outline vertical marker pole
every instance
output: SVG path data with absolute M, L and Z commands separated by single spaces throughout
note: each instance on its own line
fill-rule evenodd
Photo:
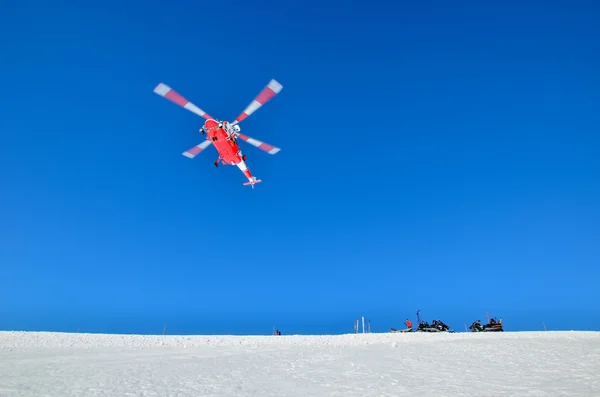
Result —
M 364 334 L 365 332 L 365 320 L 363 315 L 362 317 L 362 328 Z

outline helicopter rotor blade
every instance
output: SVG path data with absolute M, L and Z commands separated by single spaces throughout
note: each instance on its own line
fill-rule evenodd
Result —
M 180 106 L 197 115 L 206 119 L 213 119 L 211 116 L 188 100 L 182 96 L 170 87 L 163 83 L 159 83 L 154 89 L 153 92 L 163 97 Z
M 239 123 L 245 119 L 265 104 L 277 94 L 282 90 L 283 86 L 273 78 L 263 89 L 255 98 L 237 118 L 230 124 L 234 125 Z
M 237 132 L 236 136 L 250 144 L 270 154 L 274 154 L 278 153 L 281 149 L 266 143 L 250 137 Z
M 195 157 L 205 149 L 212 144 L 210 140 L 205 140 L 205 141 L 182 153 L 182 155 L 191 159 Z

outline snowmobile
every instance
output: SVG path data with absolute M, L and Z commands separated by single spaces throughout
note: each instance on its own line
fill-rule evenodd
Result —
M 502 320 L 496 320 L 495 318 L 491 318 L 487 324 L 483 325 L 481 324 L 480 320 L 475 320 L 469 328 L 473 332 L 503 332 Z
M 417 328 L 417 332 L 451 332 L 450 327 L 439 320 L 433 320 L 432 324 L 431 325 L 429 324 L 425 321 L 421 321 L 421 322 Z

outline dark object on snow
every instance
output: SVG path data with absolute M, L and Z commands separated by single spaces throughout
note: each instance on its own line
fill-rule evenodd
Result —
M 469 328 L 472 332 L 503 332 L 502 320 L 497 320 L 493 318 L 489 320 L 488 324 L 482 325 L 480 320 L 475 320 Z
M 426 321 L 421 321 L 421 322 L 417 328 L 418 333 L 419 332 L 453 332 L 451 331 L 450 331 L 450 327 L 441 321 L 439 320 L 433 320 L 430 326 Z

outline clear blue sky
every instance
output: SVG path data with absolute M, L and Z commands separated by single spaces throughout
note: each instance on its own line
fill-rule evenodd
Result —
M 600 243 L 600 138 L 600 40 L 599 7 L 594 1 L 507 1 L 503 7 L 474 1 L 456 2 L 373 1 L 354 4 L 348 1 L 186 2 L 44 2 L 6 2 L 0 29 L 2 92 L 0 103 L 0 329 L 159 333 L 166 322 L 171 333 L 270 333 L 273 325 L 286 333 L 351 332 L 353 319 L 363 315 L 371 319 L 373 331 L 389 331 L 420 310 L 426 320 L 439 318 L 458 330 L 486 313 L 504 318 L 508 330 L 541 329 L 542 320 L 552 329 L 600 329 Z M 244 143 L 250 169 L 264 182 L 251 190 L 237 167 L 213 167 L 217 153 L 212 147 L 191 161 L 180 154 L 203 140 L 198 130 L 204 120 L 151 92 L 158 82 L 164 81 L 213 116 L 233 120 L 272 77 L 283 83 L 283 92 L 241 124 L 244 133 L 282 148 L 274 157 Z

